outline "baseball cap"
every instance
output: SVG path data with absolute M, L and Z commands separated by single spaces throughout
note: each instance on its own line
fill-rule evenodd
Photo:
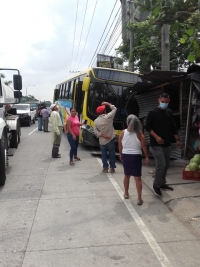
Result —
M 106 107 L 105 105 L 100 105 L 102 106 L 98 106 L 96 110 L 96 111 L 99 115 L 103 113 Z
M 51 110 L 53 110 L 53 109 L 56 105 L 57 104 L 52 104 L 50 107 Z

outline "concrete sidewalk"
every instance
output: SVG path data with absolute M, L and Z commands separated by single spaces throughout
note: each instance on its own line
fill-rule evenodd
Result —
M 176 216 L 188 227 L 196 234 L 200 237 L 200 181 L 188 180 L 184 180 L 182 173 L 185 165 L 189 161 L 179 160 L 171 160 L 170 166 L 167 175 L 167 180 L 168 184 L 174 188 L 174 191 L 162 191 L 163 195 L 161 199 Z M 143 175 L 142 179 L 144 184 L 152 190 L 153 179 L 152 174 L 149 174 L 149 171 L 154 169 L 154 161 L 150 160 L 149 166 L 143 165 Z

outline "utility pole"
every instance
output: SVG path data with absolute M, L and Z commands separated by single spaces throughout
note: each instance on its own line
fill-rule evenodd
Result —
M 164 71 L 169 71 L 170 69 L 170 64 L 169 60 L 170 56 L 170 48 L 169 35 L 170 25 L 168 24 L 163 24 L 162 28 L 161 45 L 161 70 Z
M 127 43 L 125 42 L 129 41 L 130 48 L 130 52 L 133 50 L 134 46 L 134 33 L 132 32 L 127 33 L 126 26 L 129 21 L 135 22 L 135 16 L 139 10 L 139 2 L 138 4 L 137 0 L 119 0 L 121 1 L 122 11 L 122 35 L 123 43 Z M 129 60 L 129 69 L 130 71 L 134 71 L 134 62 L 130 62 Z M 135 8 L 135 4 L 137 5 Z M 139 20 L 140 22 L 140 19 Z

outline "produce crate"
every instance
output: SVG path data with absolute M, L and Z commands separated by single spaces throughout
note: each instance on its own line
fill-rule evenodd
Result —
M 183 179 L 186 180 L 199 180 L 200 182 L 200 171 L 185 171 L 185 167 L 189 164 L 186 164 L 183 170 Z

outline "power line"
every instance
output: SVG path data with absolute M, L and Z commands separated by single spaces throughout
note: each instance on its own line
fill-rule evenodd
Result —
M 107 33 L 106 37 L 104 39 L 104 41 L 103 41 L 101 46 L 96 54 L 100 53 L 100 51 L 105 42 L 106 38 L 107 37 L 114 22 L 121 8 L 122 7 L 120 7 L 114 19 L 113 20 L 112 24 L 110 28 Z M 120 23 L 118 21 L 121 16 L 122 15 L 120 15 L 117 21 L 113 31 L 112 33 L 113 33 L 118 25 L 116 25 Z M 95 63 L 96 57 L 94 57 L 92 62 L 91 65 L 91 66 Z M 98 50 L 98 47 L 97 48 Z
M 138 10 L 139 6 L 135 8 L 132 12 L 129 18 L 127 18 L 126 24 L 124 26 L 121 31 L 118 35 L 118 36 L 115 40 L 113 43 L 112 41 L 112 46 L 110 50 L 107 54 L 109 54 L 112 50 L 114 46 L 117 39 L 118 39 L 120 35 L 123 31 L 125 29 L 126 25 L 130 19 L 130 17 L 132 17 Z M 122 41 L 120 45 L 123 43 Z M 127 12 L 127 7 L 126 10 Z
M 71 70 L 72 62 L 73 58 L 74 48 L 75 37 L 76 31 L 77 17 L 78 11 L 78 6 L 79 0 L 77 0 L 77 7 L 76 12 L 75 25 L 74 36 L 73 43 L 72 54 L 70 66 L 70 72 Z
M 86 14 L 88 3 L 89 0 L 87 0 L 85 9 L 83 22 L 80 36 L 78 48 L 75 61 L 74 68 L 72 69 L 75 69 L 77 59 L 80 47 L 80 44 L 82 36 L 83 29 L 85 21 Z
M 113 25 L 114 21 L 116 18 L 121 9 L 121 7 L 120 7 L 117 12 L 117 14 L 116 14 L 114 19 L 113 20 L 113 21 L 107 33 L 101 46 L 99 49 L 99 51 L 100 51 L 109 33 L 109 32 Z
M 96 0 L 96 1 L 93 12 L 90 24 L 87 35 L 83 50 L 77 67 L 77 70 L 79 66 L 82 59 L 82 58 L 85 48 L 89 34 L 93 20 L 94 15 L 95 13 L 98 0 Z
M 111 42 L 115 35 L 118 30 L 118 29 L 121 25 L 120 26 L 121 20 L 121 19 L 120 17 L 116 24 L 114 29 L 110 36 L 110 37 L 107 42 L 102 51 L 102 54 L 104 54 L 106 50 L 109 45 L 110 41 Z
M 111 18 L 113 12 L 118 1 L 119 0 L 116 0 L 116 2 L 113 8 L 110 16 L 104 30 L 102 35 L 98 44 L 95 52 L 90 62 L 89 66 L 91 66 L 91 64 L 93 60 L 93 59 L 96 55 L 96 53 L 98 49 L 100 43 L 102 39 L 106 29 L 108 25 Z

